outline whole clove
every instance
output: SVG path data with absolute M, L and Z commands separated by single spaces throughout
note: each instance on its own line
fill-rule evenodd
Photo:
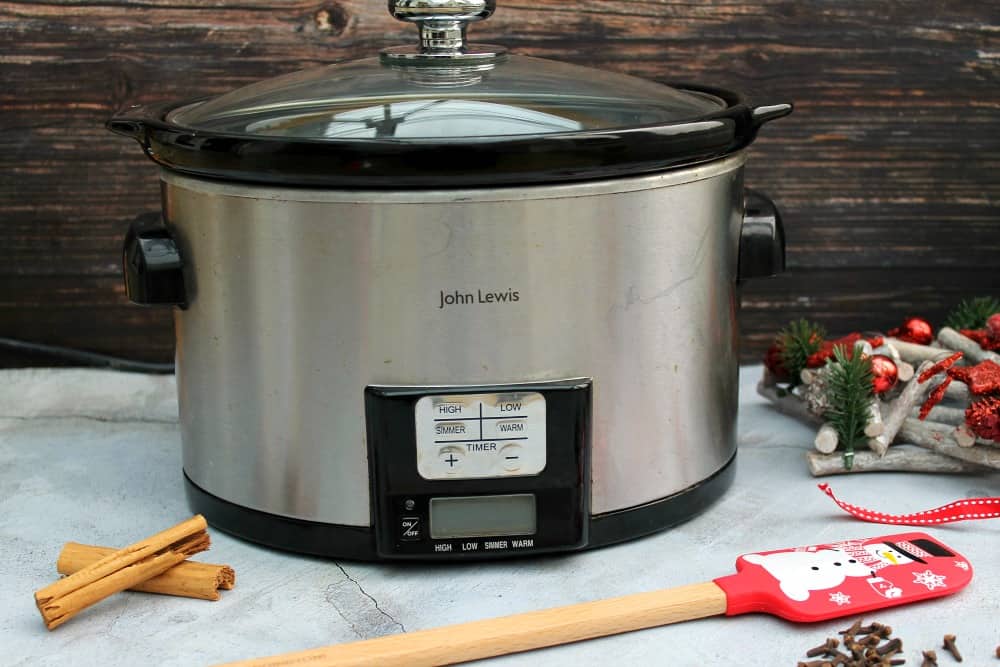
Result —
M 945 649 L 949 651 L 956 661 L 961 662 L 963 661 L 962 656 L 955 643 L 956 635 L 951 634 L 944 635 L 943 644 Z
M 877 654 L 881 656 L 888 654 L 900 652 L 902 649 L 902 640 L 898 638 L 894 638 L 883 644 L 875 649 Z
M 828 638 L 824 644 L 818 646 L 808 650 L 805 655 L 808 657 L 816 657 L 822 655 L 832 657 L 836 652 L 840 642 L 834 638 Z
M 837 632 L 843 637 L 838 641 L 835 637 L 827 638 L 823 644 L 813 647 L 806 652 L 807 657 L 819 659 L 797 662 L 798 667 L 885 667 L 905 665 L 907 659 L 902 655 L 903 643 L 901 638 L 891 636 L 893 631 L 891 626 L 875 622 L 865 626 L 860 619 L 853 622 L 851 626 Z M 956 644 L 956 634 L 944 634 L 943 639 L 943 646 L 957 662 L 962 662 L 963 658 Z M 939 667 L 936 650 L 923 650 L 921 667 Z M 1000 646 L 996 646 L 995 656 L 1000 660 Z
M 845 630 L 839 631 L 839 635 L 849 635 L 853 636 L 859 633 L 862 626 L 862 621 L 858 618 L 851 626 Z M 997 648 L 1000 649 L 1000 647 Z

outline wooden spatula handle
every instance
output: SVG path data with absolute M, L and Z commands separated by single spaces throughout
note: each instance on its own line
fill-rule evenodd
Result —
M 289 654 L 233 663 L 226 667 L 285 667 L 304 665 L 312 667 L 389 667 L 393 666 L 426 667 L 451 664 L 567 643 L 683 621 L 724 614 L 727 607 L 726 593 L 714 583 L 709 582 L 670 589 L 636 594 L 426 630 L 405 633 Z

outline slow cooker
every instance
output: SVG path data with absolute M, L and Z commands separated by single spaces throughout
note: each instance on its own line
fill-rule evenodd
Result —
M 420 45 L 388 48 L 373 58 L 312 69 L 253 84 L 214 98 L 126 110 L 108 122 L 113 131 L 133 137 L 161 168 L 163 220 L 134 222 L 125 239 L 124 268 L 128 295 L 135 303 L 176 305 L 176 367 L 186 486 L 190 504 L 219 528 L 255 542 L 304 553 L 371 560 L 493 558 L 583 549 L 645 535 L 691 517 L 723 493 L 734 474 L 738 357 L 738 284 L 783 270 L 784 250 L 779 216 L 768 199 L 743 190 L 745 152 L 763 123 L 791 112 L 788 104 L 753 106 L 731 91 L 696 85 L 669 86 L 619 74 L 507 53 L 501 46 L 467 44 L 466 25 L 493 14 L 494 0 L 390 0 L 391 14 L 419 27 Z

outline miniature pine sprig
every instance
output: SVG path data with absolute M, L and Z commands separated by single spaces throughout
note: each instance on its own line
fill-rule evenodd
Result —
M 963 300 L 948 316 L 946 323 L 947 326 L 957 330 L 966 329 L 980 329 L 984 327 L 988 318 L 995 313 L 1000 313 L 1000 299 L 986 296 L 967 299 Z
M 844 448 L 844 466 L 849 471 L 853 465 L 854 447 L 866 442 L 865 428 L 871 418 L 870 405 L 874 392 L 872 382 L 873 377 L 871 361 L 868 356 L 857 353 L 850 353 L 842 346 L 836 346 L 833 351 L 833 359 L 828 362 L 827 390 L 831 407 L 825 416 L 837 433 L 839 442 Z
M 819 325 L 804 319 L 800 319 L 789 323 L 779 334 L 779 342 L 782 364 L 789 374 L 792 386 L 799 385 L 801 371 L 805 368 L 809 357 L 820 350 L 826 334 L 825 330 Z

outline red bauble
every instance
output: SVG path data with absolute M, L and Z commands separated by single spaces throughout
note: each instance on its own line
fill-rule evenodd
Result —
M 887 332 L 889 336 L 894 337 L 902 341 L 925 345 L 929 344 L 934 340 L 933 328 L 927 321 L 919 318 L 909 318 L 900 326 Z
M 783 364 L 783 349 L 780 343 L 774 343 L 767 350 L 764 362 L 765 367 L 770 371 L 777 381 L 782 382 L 790 380 L 790 374 Z
M 898 378 L 898 369 L 893 359 L 885 355 L 878 354 L 871 356 L 871 363 L 873 378 L 873 388 L 876 394 L 883 394 L 891 389 L 896 385 Z
M 988 334 L 992 339 L 1000 341 L 1000 312 L 992 315 L 987 319 L 986 328 Z

